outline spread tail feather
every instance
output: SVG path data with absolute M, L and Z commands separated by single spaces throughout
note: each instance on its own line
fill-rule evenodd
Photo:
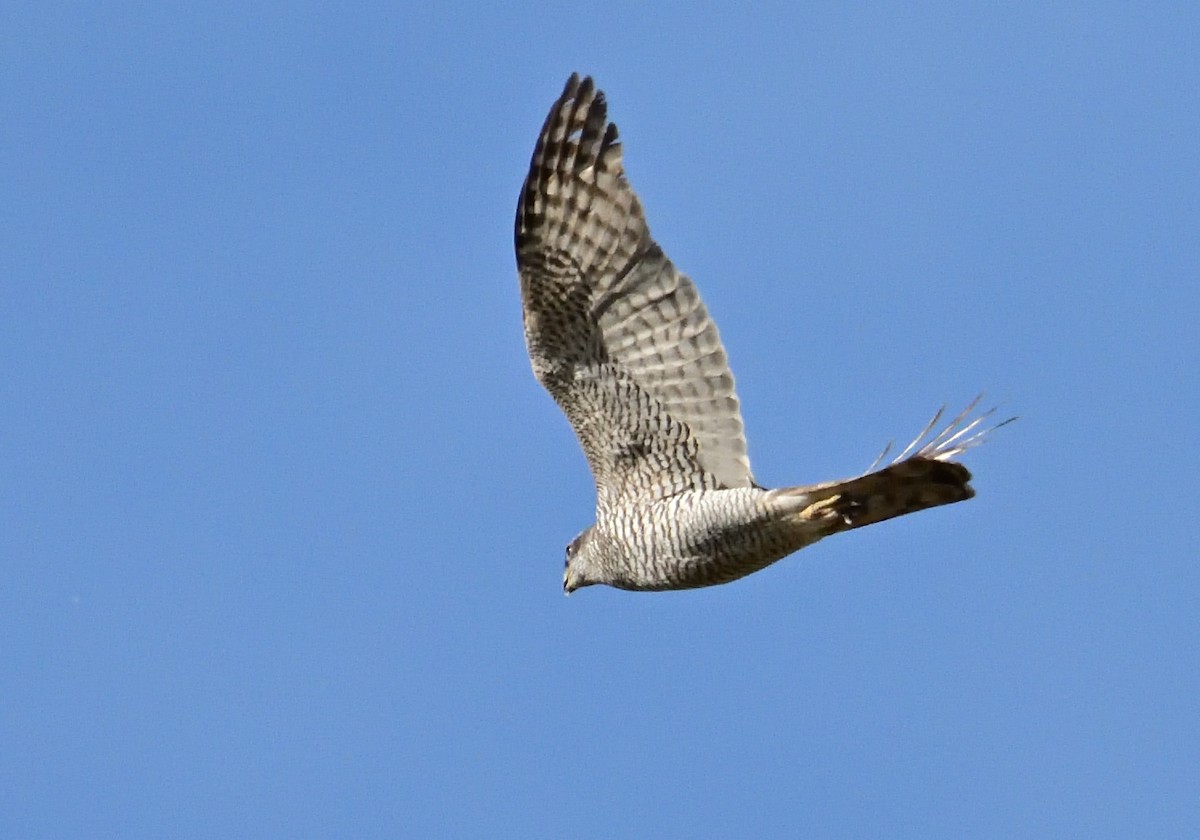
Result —
M 982 442 L 990 432 L 1016 419 L 1011 418 L 989 427 L 981 428 L 996 409 L 971 417 L 980 400 L 978 396 L 971 404 L 940 431 L 934 431 L 945 410 L 940 409 L 918 437 L 887 466 L 872 473 L 892 449 L 890 444 L 865 474 L 850 480 L 779 490 L 781 495 L 803 500 L 806 505 L 797 515 L 803 520 L 830 525 L 829 533 L 861 527 L 920 510 L 967 500 L 974 496 L 970 473 L 965 466 L 950 459 Z
M 831 532 L 854 529 L 925 509 L 966 500 L 975 496 L 970 484 L 971 474 L 963 465 L 952 462 L 943 462 L 918 455 L 875 472 L 851 480 L 806 488 L 793 488 L 786 492 L 803 492 L 811 502 L 798 514 L 804 520 L 822 522 L 831 526 Z

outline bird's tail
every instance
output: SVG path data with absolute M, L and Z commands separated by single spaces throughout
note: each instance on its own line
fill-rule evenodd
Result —
M 971 416 L 980 401 L 976 399 L 940 431 L 934 432 L 945 411 L 940 409 L 918 437 L 884 468 L 875 470 L 892 449 L 890 444 L 865 474 L 853 479 L 803 487 L 787 488 L 773 492 L 804 503 L 796 515 L 805 522 L 828 525 L 830 533 L 861 527 L 920 510 L 967 500 L 975 495 L 970 483 L 972 473 L 952 459 L 982 442 L 989 433 L 1017 418 L 1011 418 L 991 426 L 985 425 L 996 409 Z

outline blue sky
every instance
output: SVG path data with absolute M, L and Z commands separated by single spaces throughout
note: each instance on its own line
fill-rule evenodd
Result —
M 0 835 L 7 837 L 836 837 L 1193 836 L 1200 821 L 1197 480 L 1200 217 L 1200 15 L 1191 4 L 814 4 L 535 5 L 518 11 L 450 4 L 43 4 L 0 12 L 0 796 Z M 829 540 L 737 584 L 652 596 L 597 588 L 562 597 L 562 548 L 592 518 L 593 487 L 568 425 L 528 370 L 510 231 L 518 192 L 544 114 L 573 69 L 596 76 L 624 136 L 626 166 L 663 248 L 699 285 L 732 357 L 757 477 L 770 486 L 856 475 L 888 440 L 914 434 L 939 404 L 963 405 L 980 390 L 1023 418 L 968 457 L 979 498 Z

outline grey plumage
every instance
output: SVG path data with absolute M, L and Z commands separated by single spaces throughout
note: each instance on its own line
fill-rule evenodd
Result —
M 723 583 L 744 576 L 830 534 L 973 496 L 966 467 L 949 460 L 982 439 L 980 424 L 987 414 L 971 418 L 972 407 L 934 435 L 938 417 L 890 466 L 848 481 L 773 490 L 760 487 L 752 477 L 734 382 L 719 335 L 691 280 L 678 271 L 651 237 L 639 201 L 625 177 L 616 125 L 607 121 L 605 98 L 588 79 L 572 74 L 539 135 L 517 209 L 515 241 L 523 304 L 525 335 L 534 373 L 566 414 L 582 445 L 597 487 L 596 522 L 568 546 L 564 590 L 597 583 L 638 590 L 675 589 Z

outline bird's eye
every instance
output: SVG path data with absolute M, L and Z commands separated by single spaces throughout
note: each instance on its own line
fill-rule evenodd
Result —
M 570 565 L 572 557 L 575 557 L 577 553 L 580 553 L 580 546 L 583 545 L 583 539 L 587 534 L 586 530 L 585 530 L 573 540 L 571 540 L 570 545 L 566 546 L 566 563 Z
M 566 548 L 566 564 L 569 564 L 571 560 L 577 553 L 583 539 L 583 533 L 574 538 Z

